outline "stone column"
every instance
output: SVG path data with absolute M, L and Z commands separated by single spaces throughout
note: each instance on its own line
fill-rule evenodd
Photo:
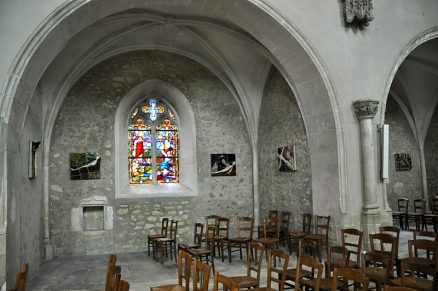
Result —
M 373 136 L 374 130 L 373 123 L 373 119 L 377 111 L 379 102 L 368 100 L 366 101 L 357 101 L 353 103 L 356 115 L 359 121 L 360 129 L 361 164 L 362 166 L 362 175 L 363 205 L 362 210 L 363 214 L 364 238 L 364 243 L 367 244 L 368 233 L 373 233 L 377 231 L 379 220 L 379 207 L 377 202 L 376 185 L 377 170 L 375 160 L 375 149 Z

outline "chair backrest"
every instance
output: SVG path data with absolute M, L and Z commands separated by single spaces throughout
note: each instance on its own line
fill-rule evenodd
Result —
M 164 235 L 162 236 L 167 237 L 168 228 L 169 220 L 168 218 L 163 218 L 162 221 L 161 231 L 161 235 Z
M 421 283 L 419 282 L 421 286 L 426 286 L 427 283 L 429 283 L 431 287 L 430 290 L 438 290 L 438 279 L 437 281 L 438 270 L 436 266 L 426 264 L 422 263 L 416 263 L 415 261 L 407 260 L 401 260 L 401 278 L 402 286 L 406 286 L 405 280 L 407 276 L 408 277 L 416 276 L 416 274 L 421 274 L 426 276 L 425 279 L 419 278 L 414 279 L 417 281 L 422 281 Z M 428 280 L 429 277 L 433 280 Z
M 196 290 L 204 291 L 208 291 L 209 282 L 211 271 L 211 267 L 208 265 L 198 260 L 195 260 L 194 265 L 193 286 L 193 291 L 198 291 Z
M 297 269 L 295 283 L 295 290 L 302 290 L 301 285 L 307 280 L 314 280 L 314 291 L 319 291 L 320 283 L 323 271 L 323 264 L 316 259 L 310 256 L 303 255 L 298 258 Z M 305 277 L 301 275 L 306 268 L 310 268 L 311 272 L 311 276 L 305 276 Z
M 217 222 L 220 217 L 219 215 L 209 215 L 205 217 L 206 221 L 206 226 L 217 226 Z
M 432 212 L 432 213 L 437 214 L 438 212 L 438 196 L 435 196 L 432 200 L 431 208 Z
M 288 229 L 289 229 L 291 213 L 288 211 L 282 211 L 281 228 Z
M 217 230 L 216 234 L 225 238 L 228 238 L 229 236 L 229 222 L 230 222 L 229 218 L 225 217 L 219 217 L 217 221 Z
M 238 237 L 243 237 L 250 238 L 252 241 L 253 235 L 254 219 L 251 217 L 238 217 L 237 221 Z
M 29 269 L 29 264 L 27 263 L 26 262 L 23 266 L 21 271 L 16 274 L 16 277 L 15 288 L 11 290 L 18 291 L 25 291 L 26 284 L 26 280 Z
M 111 290 L 110 287 L 112 283 L 114 274 L 114 269 L 116 265 L 117 257 L 116 255 L 109 255 L 107 267 L 106 282 L 104 291 L 109 291 Z
M 328 241 L 328 235 L 330 223 L 330 216 L 316 216 L 315 233 L 317 234 L 321 234 L 326 236 L 326 241 Z
M 121 278 L 121 266 L 118 266 L 116 265 L 113 270 L 113 272 L 112 276 L 110 280 L 109 289 L 107 290 L 112 291 L 117 290 L 119 286 Z
M 278 288 L 275 290 L 284 291 L 284 285 L 286 278 L 287 271 L 289 260 L 290 255 L 282 250 L 278 249 L 274 249 L 269 251 L 268 250 L 268 255 L 267 278 L 267 288 L 272 288 L 272 282 L 276 282 L 278 284 Z M 278 258 L 281 263 L 278 267 L 274 266 L 274 263 Z
M 250 242 L 249 247 L 247 250 L 247 276 L 250 277 L 252 276 L 252 272 L 255 272 L 256 274 L 257 281 L 260 282 L 261 268 L 262 268 L 264 252 L 265 250 L 263 245 L 259 243 L 254 242 Z
M 272 217 L 268 217 L 264 219 L 264 237 L 273 237 L 279 239 L 280 225 L 278 219 L 279 218 Z
M 204 225 L 202 223 L 196 222 L 194 226 L 194 236 L 193 243 L 201 247 L 202 237 L 203 239 L 203 231 Z
M 178 254 L 178 284 L 184 287 L 186 291 L 190 291 L 190 287 L 191 267 L 192 259 L 191 255 L 187 253 L 182 250 L 180 250 Z
M 389 275 L 392 274 L 393 270 L 395 254 L 395 250 L 396 238 L 389 234 L 385 233 L 378 233 L 374 234 L 369 234 L 369 238 L 371 251 L 365 254 L 362 254 L 362 261 L 363 267 L 377 267 L 385 269 L 385 279 L 389 278 Z M 390 246 L 390 250 L 386 250 L 383 246 Z
M 129 291 L 130 286 L 128 282 L 123 280 L 119 280 L 118 284 L 115 290 L 116 291 Z
M 395 251 L 395 255 L 398 259 L 398 254 L 400 235 L 400 230 L 398 227 L 392 226 L 380 226 L 379 229 L 380 233 L 384 233 L 392 235 L 396 240 L 395 241 L 395 248 L 394 253 Z M 383 250 L 385 246 L 385 245 L 383 243 L 382 248 Z
M 429 264 L 434 266 L 438 269 L 438 243 L 434 241 L 430 240 L 408 240 L 408 247 L 409 257 L 412 258 L 414 257 L 419 258 L 422 254 L 424 255 L 423 259 L 428 260 L 430 260 Z
M 178 221 L 176 220 L 171 220 L 170 230 L 169 235 L 168 237 L 173 240 L 176 241 L 177 232 L 178 226 Z
M 278 211 L 276 210 L 269 210 L 268 218 L 269 217 L 278 218 Z
M 414 202 L 414 213 L 417 213 L 424 214 L 426 209 L 426 199 L 415 199 Z
M 342 246 L 348 249 L 350 253 L 350 260 L 354 260 L 353 259 L 352 255 L 354 255 L 355 263 L 356 261 L 359 267 L 360 265 L 360 256 L 362 249 L 363 231 L 361 231 L 357 229 L 351 228 L 347 228 L 349 229 L 343 229 L 341 230 L 342 240 Z
M 332 277 L 330 273 L 333 269 L 332 265 L 335 263 L 336 267 L 340 267 L 343 268 L 347 267 L 347 265 L 349 258 L 349 253 L 348 249 L 342 246 L 330 246 L 328 250 L 328 254 L 326 264 L 327 269 L 326 272 L 326 276 Z
M 363 291 L 368 290 L 369 283 L 369 279 L 367 278 L 362 270 L 351 268 L 335 268 L 333 276 L 332 286 L 332 290 L 337 290 L 338 284 L 337 286 L 337 282 L 339 279 L 344 283 L 343 286 L 350 286 L 350 281 L 354 282 L 354 290 L 358 290 Z M 357 285 L 360 284 L 360 289 L 355 289 L 359 286 Z
M 303 255 L 310 255 L 315 258 L 316 258 L 317 252 L 317 244 L 315 241 L 311 240 L 299 240 L 298 243 L 298 252 L 297 257 L 299 257 Z
M 432 231 L 414 231 L 413 234 L 413 238 L 414 240 L 421 239 L 428 239 L 438 241 L 438 233 L 436 233 Z
M 312 218 L 312 214 L 310 213 L 303 213 L 302 224 L 302 231 L 305 233 L 310 233 L 311 231 Z
M 233 291 L 237 291 L 239 290 L 235 282 L 228 277 L 223 275 L 218 272 L 217 271 L 214 275 L 214 278 L 213 291 L 217 291 L 220 290 L 218 285 L 222 285 L 222 290 Z
M 216 229 L 217 229 L 216 225 L 207 225 L 205 231 L 205 248 L 208 249 L 210 248 L 210 242 L 212 242 L 214 237 L 216 234 Z
M 409 199 L 407 198 L 400 198 L 397 200 L 398 210 L 400 212 L 407 213 L 408 211 Z

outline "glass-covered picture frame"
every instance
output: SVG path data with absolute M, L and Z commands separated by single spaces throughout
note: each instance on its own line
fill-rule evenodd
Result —
M 86 153 L 70 153 L 70 176 L 71 180 L 81 180 L 100 179 L 100 168 L 101 158 L 99 153 L 84 152 Z

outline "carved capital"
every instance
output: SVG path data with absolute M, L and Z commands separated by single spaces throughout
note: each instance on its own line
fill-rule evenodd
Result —
M 368 26 L 373 19 L 372 13 L 373 7 L 372 0 L 344 0 L 344 16 L 346 24 L 356 24 L 360 26 Z
M 357 101 L 353 103 L 356 115 L 359 120 L 362 119 L 373 119 L 378 109 L 378 107 L 379 101 L 368 100 L 366 101 Z

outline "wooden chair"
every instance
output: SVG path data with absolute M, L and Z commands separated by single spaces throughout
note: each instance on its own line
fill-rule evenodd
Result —
M 190 286 L 191 268 L 192 258 L 189 254 L 182 250 L 180 250 L 178 254 L 178 283 L 174 284 L 169 284 L 151 287 L 150 290 L 153 291 L 172 291 L 176 286 L 180 286 L 183 287 L 185 291 L 189 291 L 190 290 Z
M 426 239 L 433 240 L 437 242 L 438 242 L 438 233 L 437 233 L 430 231 L 414 231 L 413 234 L 413 238 L 414 240 L 421 239 Z
M 405 229 L 405 224 L 407 224 L 407 215 L 408 211 L 409 199 L 407 198 L 399 198 L 397 201 L 398 211 L 393 211 L 392 214 L 394 225 L 396 221 L 399 221 L 400 229 Z
M 368 289 L 369 284 L 369 280 L 362 271 L 357 269 L 351 268 L 335 268 L 334 271 L 332 281 L 332 290 L 350 290 L 348 286 L 354 286 L 354 290 L 364 291 Z M 339 282 L 341 282 L 342 287 L 339 287 Z
M 391 235 L 396 239 L 395 242 L 395 250 L 394 265 L 396 269 L 397 275 L 398 276 L 400 276 L 400 260 L 398 255 L 399 251 L 400 231 L 401 230 L 397 227 L 393 226 L 381 226 L 383 227 L 379 227 L 379 232 L 382 233 L 386 233 Z M 384 249 L 385 245 L 381 245 L 382 249 Z
M 116 255 L 109 255 L 107 267 L 106 282 L 104 291 L 110 291 L 114 286 L 113 287 L 114 274 L 114 270 L 116 265 L 117 257 Z
M 314 241 L 317 247 L 317 251 L 320 262 L 322 261 L 322 255 L 321 257 L 323 243 L 325 242 L 326 248 L 326 253 L 328 253 L 328 235 L 330 224 L 330 216 L 316 216 L 315 233 L 304 236 L 303 240 L 309 240 Z
M 15 287 L 11 289 L 7 289 L 10 291 L 25 291 L 26 284 L 26 280 L 29 269 L 29 264 L 27 263 L 26 262 L 23 266 L 21 271 L 16 274 L 16 276 Z
M 283 242 L 283 246 L 286 242 L 287 245 L 289 241 L 289 229 L 291 213 L 288 211 L 282 211 L 280 227 L 280 242 Z
M 219 273 L 220 272 L 215 272 L 214 277 L 213 291 L 219 291 L 219 285 L 222 285 L 222 290 L 225 291 L 237 291 L 239 290 L 235 283 L 228 277 Z
M 216 231 L 216 226 L 214 225 L 207 226 L 209 225 L 207 225 L 205 233 L 204 242 L 205 240 L 205 248 L 189 248 L 185 250 L 196 260 L 198 260 L 207 264 L 211 264 L 211 266 L 213 270 L 213 272 L 215 271 L 213 251 L 209 248 L 211 244 L 209 240 L 212 240 L 214 235 Z
M 247 251 L 247 275 L 233 276 L 229 278 L 235 283 L 239 289 L 250 288 L 258 287 L 260 283 L 260 278 L 264 252 L 264 247 L 261 243 L 251 242 Z M 256 274 L 253 277 L 253 271 Z
M 157 238 L 155 241 L 155 246 L 156 250 L 160 252 L 160 262 L 163 264 L 164 255 L 168 256 L 169 252 L 170 254 L 171 261 L 174 257 L 176 261 L 177 259 L 176 246 L 176 241 L 178 225 L 178 221 L 174 220 L 171 220 L 171 222 L 170 231 L 168 236 L 163 238 Z M 155 253 L 155 249 L 154 252 L 154 259 L 156 258 Z
M 389 282 L 390 275 L 392 274 L 395 254 L 395 248 L 396 240 L 392 235 L 384 233 L 378 233 L 376 234 L 369 234 L 369 239 L 370 243 L 371 251 L 366 253 L 362 253 L 362 261 L 363 271 L 366 277 L 376 284 L 377 291 L 381 290 L 382 285 Z M 391 247 L 389 251 L 381 248 L 385 245 L 390 245 Z
M 302 222 L 302 231 L 294 232 L 293 231 L 289 232 L 289 249 L 290 255 L 292 252 L 292 240 L 295 240 L 296 249 L 296 253 L 298 257 L 299 246 L 298 248 L 298 241 L 305 237 L 306 235 L 310 234 L 311 230 L 312 213 L 303 213 Z
M 229 238 L 228 241 L 228 251 L 229 261 L 231 264 L 232 258 L 232 252 L 238 251 L 240 252 L 240 259 L 243 260 L 242 250 L 243 248 L 247 252 L 248 248 L 248 244 L 252 241 L 253 234 L 254 220 L 252 217 L 238 217 L 237 222 L 237 237 Z M 233 251 L 233 247 L 235 250 Z
M 156 239 L 166 237 L 167 235 L 169 219 L 168 218 L 164 218 L 162 219 L 161 232 L 158 234 L 156 234 L 148 235 L 148 256 L 150 256 L 150 252 L 151 246 L 153 251 L 154 251 L 155 241 Z
M 361 267 L 360 261 L 362 248 L 363 232 L 359 230 L 351 228 L 341 230 L 342 240 L 342 246 L 348 249 L 349 253 L 349 260 L 346 267 L 359 268 Z
M 118 291 L 119 285 L 120 287 L 121 275 L 121 266 L 117 266 L 116 264 L 113 269 L 113 273 L 111 274 L 110 283 L 109 281 L 108 291 Z
M 418 230 L 422 230 L 426 227 L 425 222 L 424 214 L 426 209 L 426 199 L 415 199 L 413 208 L 414 212 L 412 213 L 408 213 L 407 216 L 407 229 L 409 229 L 409 225 L 411 221 L 413 221 L 415 225 L 415 229 Z
M 116 291 L 129 291 L 130 286 L 128 282 L 123 280 L 120 280 Z
M 433 265 L 438 268 L 438 242 L 436 241 L 424 239 L 417 239 L 415 240 L 408 240 L 408 246 L 409 258 L 418 258 L 418 259 L 422 258 L 425 264 Z
M 407 287 L 412 288 L 419 291 L 423 291 L 438 290 L 438 282 L 437 278 L 438 270 L 436 266 L 422 263 L 415 260 L 402 260 L 401 265 L 401 277 L 399 281 L 394 280 L 391 282 L 401 283 L 401 287 Z M 417 274 L 421 274 L 422 276 L 417 276 Z M 424 276 L 425 274 L 425 278 L 421 277 Z
M 210 245 L 213 241 L 213 236 L 216 235 L 217 230 L 216 229 L 218 226 L 218 221 L 220 217 L 219 215 L 209 215 L 205 217 L 205 221 L 206 221 L 204 228 L 206 235 L 207 235 L 207 233 L 211 234 L 207 242 L 207 236 L 206 236 L 201 240 L 205 243 L 205 248 L 209 250 L 211 245 Z
M 228 246 L 229 230 L 229 218 L 225 217 L 219 217 L 217 221 L 216 228 L 216 232 L 212 239 L 213 247 L 213 253 L 215 256 L 215 248 L 217 248 L 220 256 L 222 260 L 223 263 L 224 259 L 224 246 Z
M 193 243 L 179 243 L 178 246 L 178 253 L 180 250 L 184 250 L 192 248 L 201 248 L 201 245 L 203 237 L 203 229 L 204 225 L 201 223 L 195 223 L 194 228 L 194 234 Z
M 434 196 L 436 197 L 432 198 L 431 210 L 433 214 L 438 214 L 438 196 Z
M 278 249 L 268 250 L 268 256 L 267 260 L 268 264 L 267 269 L 267 287 L 260 287 L 251 289 L 251 291 L 272 291 L 276 290 L 283 291 L 284 289 L 284 285 L 286 277 L 286 272 L 288 265 L 290 256 L 282 250 Z M 275 262 L 278 260 L 283 263 L 279 267 L 275 267 Z M 277 283 L 278 287 L 273 289 L 272 284 L 273 282 Z
M 279 219 L 278 218 L 278 211 L 276 210 L 269 210 L 268 217 L 275 218 Z
M 266 251 L 266 256 L 268 250 L 277 249 L 279 248 L 279 233 L 280 225 L 278 219 L 273 217 L 269 217 L 264 219 L 264 237 L 260 238 L 256 240 L 255 241 L 263 245 Z
M 194 266 L 193 287 L 193 291 L 208 291 L 209 282 L 211 271 L 211 267 L 206 264 L 201 262 L 201 261 L 195 259 Z
M 323 264 L 318 261 L 310 256 L 303 256 L 298 257 L 297 267 L 297 271 L 295 285 L 295 290 L 300 291 L 304 289 L 303 287 L 311 288 L 315 291 L 319 291 L 321 279 L 323 271 Z M 311 275 L 307 276 L 301 276 L 305 272 L 310 272 Z M 310 268 L 310 270 L 306 270 L 304 267 Z
M 315 249 L 316 247 L 313 242 L 306 242 L 299 240 L 298 243 L 298 253 L 297 255 L 298 259 L 305 254 L 308 253 L 315 255 Z M 293 268 L 289 268 L 286 270 L 286 274 L 285 285 L 286 286 L 290 288 L 295 288 L 295 284 L 297 276 L 297 270 L 298 264 L 297 262 L 297 267 Z M 301 278 L 302 277 L 311 277 L 312 275 L 312 271 L 302 269 L 300 273 Z M 310 247 L 312 250 L 308 251 Z M 310 243 L 310 245 L 306 245 L 309 244 Z
M 349 253 L 348 249 L 342 246 L 331 246 L 333 247 L 329 247 L 328 253 L 327 260 L 325 263 L 325 278 L 332 278 L 331 272 L 336 268 L 346 268 L 349 261 Z

